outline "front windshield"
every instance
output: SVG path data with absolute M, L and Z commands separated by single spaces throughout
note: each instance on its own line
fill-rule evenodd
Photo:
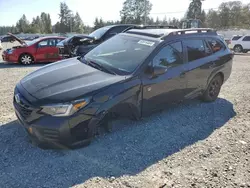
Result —
M 140 39 L 136 37 L 121 35 L 123 34 L 119 34 L 104 42 L 85 55 L 85 58 L 94 61 L 102 66 L 106 66 L 112 69 L 119 74 L 129 74 L 133 72 L 145 59 L 152 51 L 156 45 L 156 41 L 144 40 Z
M 94 37 L 98 39 L 100 39 L 106 32 L 110 27 L 104 27 L 100 28 L 96 30 L 89 34 L 89 36 Z

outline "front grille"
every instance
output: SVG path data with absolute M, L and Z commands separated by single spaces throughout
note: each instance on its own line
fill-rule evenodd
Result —
M 43 128 L 42 127 L 41 132 L 46 139 L 55 140 L 53 141 L 58 141 L 59 139 L 59 131 L 54 129 Z
M 26 119 L 27 118 L 31 115 L 32 111 L 31 107 L 25 102 L 24 103 L 23 99 L 20 99 L 20 102 L 17 102 L 14 96 L 14 105 L 15 107 L 21 115 L 22 117 Z

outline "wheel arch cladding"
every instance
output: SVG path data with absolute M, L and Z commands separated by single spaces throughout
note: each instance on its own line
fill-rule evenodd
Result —
M 224 80 L 224 74 L 222 72 L 218 72 L 214 77 L 218 75 L 221 77 L 222 81 L 223 84 Z
M 209 78 L 207 84 L 207 88 L 209 84 L 214 77 L 219 76 L 220 76 L 222 80 L 222 84 L 224 81 L 224 76 L 223 72 L 219 71 L 220 72 L 215 72 L 211 74 Z

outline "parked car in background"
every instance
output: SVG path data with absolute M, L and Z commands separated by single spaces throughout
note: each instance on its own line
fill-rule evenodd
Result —
M 119 25 L 112 25 L 103 27 L 98 29 L 94 31 L 88 35 L 84 34 L 81 34 L 72 36 L 57 44 L 57 46 L 59 50 L 59 55 L 65 58 L 79 56 L 79 55 L 83 55 L 85 54 L 98 45 L 103 42 L 117 34 L 129 28 L 136 26 L 137 25 L 127 24 L 121 24 Z
M 3 48 L 2 44 L 1 43 L 1 39 L 0 42 L 0 50 L 4 49 Z
M 117 25 L 111 25 L 100 28 L 92 32 L 91 34 L 87 35 L 81 34 L 72 36 L 57 44 L 57 46 L 59 50 L 59 55 L 65 58 L 80 56 L 84 55 L 97 46 L 108 39 L 122 32 L 125 32 L 130 29 L 134 29 L 136 28 L 140 29 L 161 28 L 173 28 L 178 29 L 176 28 L 178 27 L 169 25 L 170 26 L 158 26 L 150 25 L 142 26 L 144 25 L 124 24 L 121 24 Z
M 6 35 L 2 37 L 1 40 L 2 43 L 8 43 L 8 42 L 12 43 L 16 40 L 15 39 L 13 36 L 9 35 Z
M 245 36 L 239 35 L 234 35 L 231 40 L 231 42 L 229 46 L 234 52 L 239 53 L 243 52 L 244 53 L 248 53 L 246 52 L 250 51 L 250 35 L 243 35 Z
M 217 35 L 220 36 L 225 42 L 228 46 L 229 46 L 231 42 L 230 39 L 226 38 L 225 37 L 224 35 L 220 34 Z
M 206 29 L 192 29 L 188 30 L 168 29 L 133 29 L 119 34 L 102 43 L 84 56 L 67 59 L 58 62 L 41 68 L 23 78 L 15 87 L 13 101 L 17 117 L 24 127 L 32 140 L 39 144 L 52 145 L 63 148 L 89 144 L 91 139 L 95 136 L 100 126 L 108 127 L 110 121 L 117 117 L 123 116 L 136 119 L 146 116 L 157 110 L 163 109 L 171 104 L 185 100 L 199 97 L 206 102 L 216 101 L 222 86 L 230 76 L 232 67 L 233 54 L 214 30 Z
M 65 37 L 52 36 L 50 37 L 41 37 L 31 41 L 27 42 L 24 41 L 14 35 L 10 34 L 8 35 L 12 37 L 12 38 L 19 42 L 20 44 L 19 46 L 15 46 L 11 48 L 4 51 L 2 55 L 3 60 L 5 61 L 19 63 L 24 65 L 28 65 L 37 62 L 52 62 L 60 60 L 61 58 L 58 54 L 58 50 L 56 46 L 56 44 L 65 39 Z

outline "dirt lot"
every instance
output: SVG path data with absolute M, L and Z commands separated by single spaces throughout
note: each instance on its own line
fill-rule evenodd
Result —
M 89 187 L 112 187 L 116 188 L 123 187 L 139 187 L 148 188 L 171 187 L 250 187 L 250 62 L 250 56 L 235 56 L 232 75 L 223 88 L 217 101 L 209 104 L 198 101 L 192 101 L 153 115 L 139 122 L 133 122 L 126 120 L 114 122 L 115 129 L 112 133 L 98 137 L 89 147 L 71 151 L 42 150 L 33 146 L 29 143 L 26 135 L 14 116 L 12 104 L 13 90 L 16 83 L 25 75 L 43 65 L 26 67 L 14 65 L 6 65 L 0 62 L 0 164 L 0 187 Z

